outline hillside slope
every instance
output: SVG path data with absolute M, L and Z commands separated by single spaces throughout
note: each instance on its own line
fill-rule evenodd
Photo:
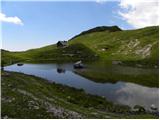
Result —
M 117 27 L 113 26 L 114 27 L 97 27 L 87 31 L 83 32 L 80 34 L 72 38 L 68 43 L 68 47 L 64 48 L 59 48 L 58 49 L 56 45 L 51 45 L 44 47 L 36 49 L 29 50 L 24 52 L 16 52 L 8 54 L 7 52 L 3 51 L 2 52 L 2 61 L 6 61 L 6 56 L 8 56 L 11 54 L 17 59 L 35 61 L 42 61 L 46 60 L 53 61 L 63 61 L 90 60 L 88 61 L 94 60 L 109 61 L 116 60 L 120 60 L 129 63 L 140 62 L 143 64 L 147 64 L 158 65 L 158 54 L 159 56 L 158 50 L 159 28 L 158 26 L 148 27 L 136 30 L 123 30 L 123 31 Z M 13 59 L 14 61 L 14 58 L 10 58 Z
M 101 58 L 101 60 L 120 60 L 127 61 L 148 60 L 156 64 L 158 63 L 158 41 L 159 37 L 158 32 L 159 34 L 159 30 L 158 26 L 153 26 L 155 27 L 149 27 L 141 29 L 135 30 L 131 30 L 112 32 L 105 31 L 103 32 L 95 32 L 81 36 L 78 37 L 74 39 L 69 42 L 71 44 L 79 43 L 84 44 L 90 48 L 92 50 L 98 54 Z

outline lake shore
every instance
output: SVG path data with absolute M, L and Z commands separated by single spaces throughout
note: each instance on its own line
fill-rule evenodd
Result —
M 7 71 L 3 72 L 2 73 L 2 118 L 58 118 L 158 118 L 158 117 L 152 114 L 144 112 L 140 113 L 135 112 L 137 113 L 131 111 L 130 107 L 122 105 L 116 105 L 106 100 L 105 98 L 87 94 L 82 90 L 80 90 L 70 87 L 54 83 L 49 83 L 48 81 L 41 78 L 30 75 L 26 75 L 21 73 L 13 72 L 5 72 Z

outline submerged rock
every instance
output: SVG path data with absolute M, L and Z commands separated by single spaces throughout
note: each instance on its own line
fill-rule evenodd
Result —
M 112 64 L 115 65 L 122 64 L 122 61 L 114 60 L 116 61 L 112 61 Z

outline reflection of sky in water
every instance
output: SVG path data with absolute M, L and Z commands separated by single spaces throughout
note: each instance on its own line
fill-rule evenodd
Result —
M 117 94 L 117 99 L 118 103 L 126 104 L 127 105 L 134 106 L 136 104 L 143 105 L 141 106 L 146 106 L 148 108 L 151 106 L 149 105 L 156 104 L 154 105 L 158 106 L 158 101 L 159 93 L 157 88 L 151 88 L 145 87 L 138 85 L 130 83 L 124 83 L 124 84 L 121 88 L 116 90 L 115 93 L 116 96 Z
M 57 65 L 55 64 L 41 64 L 43 65 L 37 64 L 26 64 L 22 66 L 13 65 L 6 67 L 5 66 L 5 70 L 15 71 L 24 73 L 38 76 L 46 79 L 52 81 L 70 86 L 77 88 L 81 88 L 85 90 L 88 93 L 97 95 L 104 96 L 109 100 L 113 101 L 113 102 L 131 106 L 137 105 L 141 105 L 146 107 L 147 108 L 148 108 L 153 104 L 157 106 L 158 108 L 158 97 L 159 93 L 158 92 L 158 88 L 151 88 L 142 86 L 137 84 L 131 83 L 122 82 L 118 82 L 114 84 L 110 83 L 97 83 L 85 78 L 78 75 L 72 72 L 73 68 L 72 64 Z M 61 69 L 59 70 L 66 68 L 65 72 L 59 73 L 57 72 L 57 68 Z

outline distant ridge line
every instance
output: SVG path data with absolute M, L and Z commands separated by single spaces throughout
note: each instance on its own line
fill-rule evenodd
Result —
M 96 32 L 108 31 L 111 32 L 122 31 L 122 29 L 121 29 L 117 26 L 97 26 L 99 27 L 95 27 L 88 30 L 84 31 L 79 34 L 75 36 L 70 39 L 71 40 L 79 36 L 91 33 Z

